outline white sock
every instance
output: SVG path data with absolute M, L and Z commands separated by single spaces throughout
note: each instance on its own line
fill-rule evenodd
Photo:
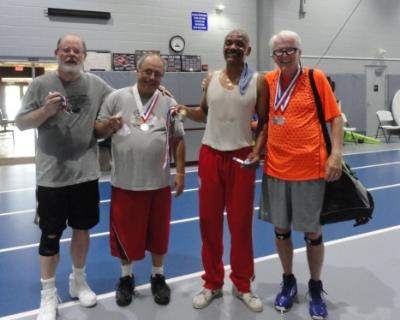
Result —
M 85 275 L 85 266 L 82 268 L 77 268 L 74 266 L 72 266 L 72 271 L 75 277 L 76 276 L 81 276 L 81 277 Z
M 152 266 L 152 275 L 155 276 L 157 274 L 163 275 L 164 273 L 164 269 L 163 265 L 159 267 Z
M 130 276 L 132 276 L 132 263 L 127 263 L 129 264 L 121 264 L 121 277 Z
M 42 289 L 45 290 L 55 288 L 55 277 L 47 279 L 40 279 L 42 285 Z

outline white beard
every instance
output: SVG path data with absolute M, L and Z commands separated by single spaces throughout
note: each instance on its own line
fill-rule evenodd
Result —
M 83 66 L 82 63 L 76 64 L 77 65 L 71 64 L 63 63 L 59 57 L 57 58 L 59 69 L 62 71 L 66 73 L 70 73 L 77 74 L 81 72 Z

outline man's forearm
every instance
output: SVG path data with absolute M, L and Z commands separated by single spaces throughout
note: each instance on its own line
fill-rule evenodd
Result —
M 24 130 L 28 129 L 37 128 L 51 116 L 47 111 L 45 107 L 41 107 L 37 109 L 28 113 L 21 115 L 16 118 L 16 125 L 20 130 Z

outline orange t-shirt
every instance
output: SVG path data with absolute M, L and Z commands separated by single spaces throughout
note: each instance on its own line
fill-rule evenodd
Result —
M 264 166 L 264 172 L 270 176 L 285 180 L 300 181 L 324 178 L 327 155 L 326 148 L 318 116 L 317 109 L 308 75 L 310 69 L 304 68 L 302 73 L 299 77 L 286 109 L 282 112 L 280 108 L 275 111 L 274 106 L 274 101 L 280 74 L 279 70 L 268 72 L 265 77 L 270 89 L 268 136 L 266 144 L 266 160 Z M 322 71 L 315 69 L 314 74 L 315 82 L 322 102 L 325 120 L 327 122 L 331 122 L 333 118 L 340 116 L 341 114 L 334 95 L 328 81 Z

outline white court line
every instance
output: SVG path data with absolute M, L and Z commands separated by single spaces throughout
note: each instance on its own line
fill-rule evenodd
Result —
M 20 214 L 33 213 L 35 212 L 35 209 L 28 209 L 26 210 L 14 211 L 2 213 L 0 213 L 0 217 Z M 368 188 L 369 191 L 381 190 L 386 189 L 395 188 L 399 186 L 400 184 L 391 184 L 393 185 L 388 185 L 376 187 Z M 198 188 L 193 188 L 189 189 L 185 189 L 184 192 L 193 192 L 198 190 Z M 100 201 L 100 204 L 109 203 L 111 199 L 105 199 Z M 256 180 L 255 179 L 255 183 L 261 183 L 260 179 Z M 175 191 L 172 191 L 172 194 L 175 194 Z M 356 168 L 352 168 L 354 170 L 358 168 Z M 364 167 L 359 167 L 359 168 L 363 168 Z
M 12 211 L 10 212 L 0 213 L 0 217 L 12 215 L 22 214 L 29 213 L 33 213 L 37 210 L 33 209 L 28 209 L 26 210 Z M 193 192 L 198 190 L 198 188 L 193 188 L 189 189 L 185 189 L 184 192 Z M 105 200 L 100 200 L 100 204 L 109 203 L 110 201 L 110 199 L 103 199 Z M 260 180 L 255 180 L 255 183 L 259 183 L 262 181 Z M 177 192 L 173 191 L 170 193 L 174 194 Z
M 396 161 L 398 162 L 390 162 L 381 164 L 377 164 L 364 166 L 355 167 L 351 167 L 352 170 L 358 170 L 371 168 L 384 166 L 399 165 L 400 163 L 400 161 Z
M 36 185 L 35 187 L 21 188 L 8 190 L 4 190 L 0 191 L 0 194 L 5 193 L 10 193 L 26 191 L 35 191 L 36 189 Z M 106 178 L 101 178 L 99 179 L 99 183 L 108 183 L 110 182 L 110 178 L 108 177 Z M 184 172 L 189 173 L 196 173 L 197 171 L 197 169 L 191 169 Z M 174 176 L 175 174 L 175 172 L 171 172 L 171 175 Z
M 0 253 L 10 252 L 27 249 L 39 247 L 39 243 L 35 243 L 33 244 L 17 246 L 1 249 L 0 248 Z M 191 222 L 199 220 L 199 216 L 177 220 L 175 220 L 170 222 L 171 225 L 185 223 Z M 90 234 L 90 238 L 95 238 L 99 237 L 108 236 L 109 232 L 107 231 L 105 232 Z M 64 238 L 59 240 L 62 243 L 70 242 L 72 238 Z M 254 210 L 258 210 L 260 208 L 255 206 Z M 224 212 L 224 215 L 226 215 L 226 212 Z
M 376 167 L 387 166 L 396 165 L 400 164 L 400 160 L 395 162 L 389 162 L 380 164 L 368 165 L 366 166 L 352 167 L 352 170 L 358 170 L 371 168 Z M 33 191 L 37 188 L 33 187 L 31 188 L 24 188 L 8 190 L 0 191 L 0 194 L 6 193 L 10 193 L 28 191 Z M 343 154 L 347 156 L 353 155 L 364 154 L 381 152 L 396 151 L 400 151 L 400 149 L 394 149 L 392 150 L 388 150 L 372 151 L 357 153 Z M 110 179 L 108 178 L 106 179 L 100 179 L 99 182 L 102 183 L 109 183 Z M 198 169 L 193 169 L 191 170 L 186 170 L 186 173 L 196 173 Z M 188 189 L 188 191 L 193 191 L 190 189 Z M 175 173 L 171 173 L 172 176 Z
M 400 225 L 395 226 L 382 229 L 336 240 L 328 241 L 323 244 L 327 247 L 332 246 L 343 243 L 365 238 L 371 237 L 382 234 L 396 231 L 400 230 Z M 38 315 L 39 308 L 34 310 L 28 311 L 4 317 L 0 317 L 0 320 L 15 320 L 30 316 Z M 168 283 L 175 283 L 200 277 L 204 273 L 201 271 L 168 279 Z M 254 259 L 254 262 L 257 263 L 275 259 L 279 259 L 277 254 L 272 254 Z M 80 305 L 79 301 L 70 301 L 59 305 L 59 309 L 64 309 Z M 115 291 L 97 295 L 97 299 L 98 301 L 116 297 L 115 296 Z M 141 285 L 135 288 L 135 290 L 139 291 L 147 289 L 151 286 L 149 283 Z M 295 254 L 305 252 L 307 248 L 304 247 L 293 250 Z M 230 270 L 230 265 L 225 265 L 224 268 L 226 270 Z
M 343 156 L 363 155 L 364 154 L 376 153 L 389 152 L 400 151 L 400 149 L 399 148 L 395 148 L 393 149 L 375 150 L 362 151 L 356 152 L 343 153 Z
M 352 156 L 365 154 L 376 153 L 389 152 L 400 151 L 400 149 L 394 148 L 396 149 L 377 150 L 373 150 L 360 152 L 356 152 L 352 153 L 353 152 L 347 153 L 343 153 L 343 156 Z M 10 190 L 6 190 L 0 191 L 0 194 L 5 193 L 19 192 L 24 191 L 29 191 L 34 190 L 37 188 L 34 187 L 30 188 L 23 188 Z M 99 181 L 100 183 L 109 182 L 110 182 L 110 178 L 108 177 L 106 178 L 100 178 Z M 185 173 L 192 173 L 197 172 L 197 169 L 190 169 L 185 171 L 187 172 Z M 171 172 L 171 175 L 174 175 L 174 172 Z M 358 168 L 362 168 L 364 167 L 360 167 Z M 375 166 L 379 166 L 379 163 L 378 165 Z M 352 168 L 355 169 L 357 168 Z

